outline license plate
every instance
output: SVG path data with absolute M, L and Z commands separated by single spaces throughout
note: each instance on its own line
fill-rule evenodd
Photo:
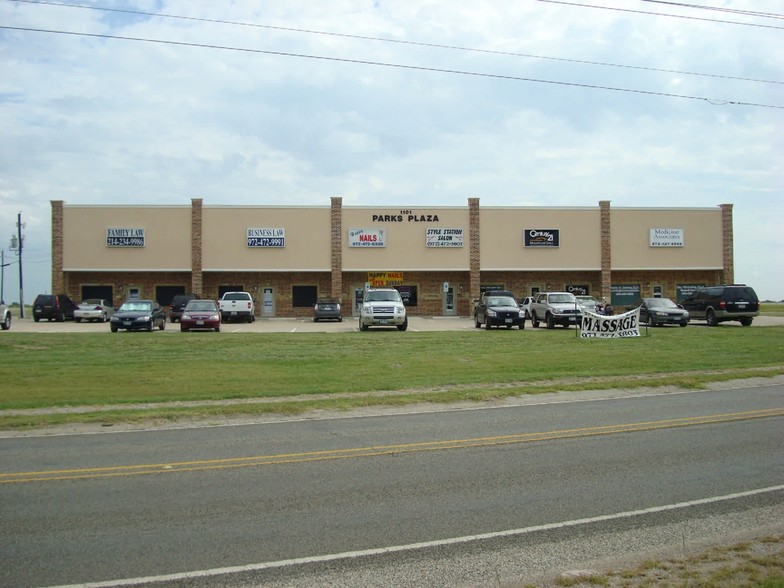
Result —
M 379 323 L 382 324 L 387 324 L 387 319 L 380 319 Z
M 130 321 L 125 321 L 123 322 L 124 326 L 129 326 L 133 323 Z
M 232 311 L 231 314 L 232 316 L 236 316 L 237 312 L 236 311 Z
M 745 303 L 737 303 L 738 308 L 745 308 L 747 304 Z
M 197 320 L 196 323 L 198 325 L 203 325 L 204 323 L 204 321 L 202 320 Z
M 509 324 L 513 323 L 513 319 L 509 318 L 507 318 L 506 317 L 505 322 Z

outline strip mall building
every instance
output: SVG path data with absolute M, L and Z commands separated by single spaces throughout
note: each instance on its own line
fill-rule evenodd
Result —
M 244 290 L 254 295 L 258 317 L 311 317 L 314 301 L 321 296 L 341 299 L 345 315 L 355 314 L 366 286 L 393 286 L 400 290 L 411 314 L 429 316 L 472 315 L 473 301 L 484 288 L 512 289 L 519 298 L 542 290 L 587 293 L 622 308 L 640 297 L 663 296 L 679 301 L 698 286 L 734 282 L 732 204 L 707 208 L 614 208 L 608 200 L 589 207 L 481 207 L 479 198 L 469 198 L 466 206 L 390 208 L 343 206 L 341 197 L 332 197 L 330 205 L 306 207 L 282 206 L 210 206 L 195 198 L 189 206 L 110 206 L 74 205 L 52 200 L 52 287 L 54 293 L 65 293 L 76 300 L 93 297 L 106 298 L 118 305 L 126 298 L 152 298 L 166 306 L 176 293 L 192 293 L 216 299 L 225 291 Z

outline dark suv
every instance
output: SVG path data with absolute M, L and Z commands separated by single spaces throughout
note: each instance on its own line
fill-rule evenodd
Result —
M 43 294 L 37 296 L 33 304 L 33 316 L 35 323 L 42 319 L 61 321 L 74 319 L 74 312 L 77 306 L 67 295 L 63 294 L 54 295 L 52 294 Z
M 173 298 L 169 307 L 169 316 L 170 322 L 174 323 L 180 320 L 184 309 L 188 302 L 198 298 L 195 294 L 176 294 Z
M 680 303 L 688 311 L 692 319 L 704 319 L 709 326 L 717 326 L 720 322 L 731 321 L 738 321 L 744 326 L 751 326 L 754 317 L 759 316 L 759 303 L 758 298 L 753 288 L 742 284 L 724 285 L 710 286 L 698 289 Z

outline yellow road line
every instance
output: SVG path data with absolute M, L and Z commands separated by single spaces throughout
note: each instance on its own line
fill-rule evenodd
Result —
M 310 462 L 396 454 L 501 445 L 645 431 L 784 416 L 784 408 L 771 409 L 622 424 L 529 433 L 401 444 L 361 447 L 296 453 L 148 464 L 24 472 L 0 473 L 0 484 L 92 478 L 200 471 L 244 467 Z

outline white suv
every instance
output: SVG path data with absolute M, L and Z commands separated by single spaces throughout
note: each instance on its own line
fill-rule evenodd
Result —
M 366 290 L 360 313 L 359 322 L 360 330 L 365 331 L 371 326 L 396 326 L 398 330 L 403 331 L 407 330 L 407 319 L 406 310 L 399 292 L 392 288 Z

